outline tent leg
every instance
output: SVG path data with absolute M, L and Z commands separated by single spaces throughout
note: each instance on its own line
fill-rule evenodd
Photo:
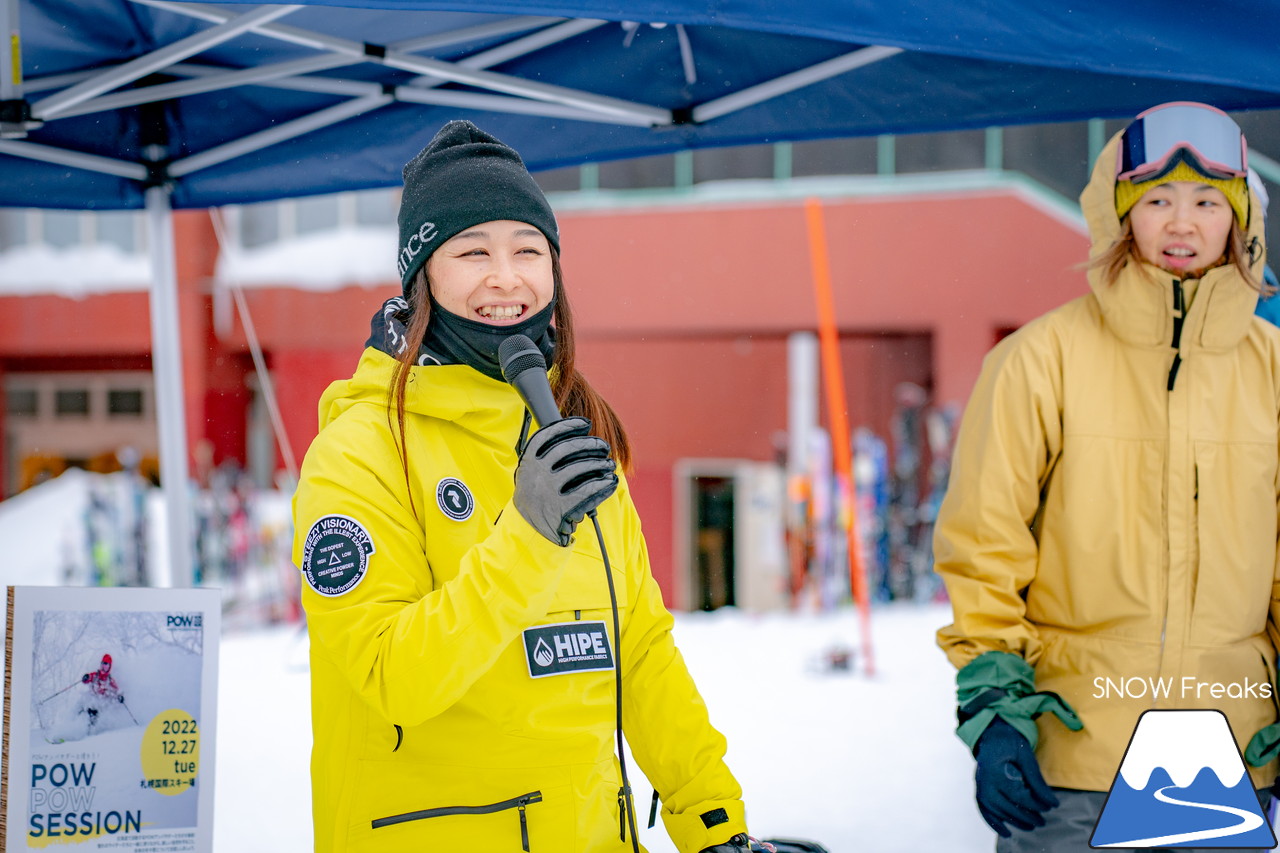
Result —
M 0 138 L 22 139 L 26 137 L 30 115 L 30 106 L 23 98 L 23 90 L 18 0 L 0 0 Z
M 188 587 L 193 585 L 192 497 L 189 482 L 177 291 L 177 281 L 172 212 L 168 191 L 163 187 L 147 188 L 145 199 L 152 270 L 150 309 L 152 336 L 152 361 L 159 440 L 159 457 L 165 507 L 167 555 L 162 554 L 150 564 L 156 575 L 148 579 L 150 585 Z

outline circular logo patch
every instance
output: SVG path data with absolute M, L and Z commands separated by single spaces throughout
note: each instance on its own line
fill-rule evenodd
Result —
M 318 593 L 328 596 L 336 596 L 348 592 L 360 583 L 367 571 L 369 556 L 376 552 L 371 537 L 359 522 L 344 515 L 332 515 L 319 519 L 309 530 L 304 544 L 302 570 L 309 585 Z
M 474 500 L 467 487 L 459 479 L 449 477 L 441 480 L 437 487 L 437 501 L 442 512 L 452 519 L 460 521 L 468 519 L 474 510 Z

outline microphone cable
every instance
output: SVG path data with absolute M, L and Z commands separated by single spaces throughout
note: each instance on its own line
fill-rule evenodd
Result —
M 630 786 L 624 749 L 623 720 L 623 695 L 620 615 L 610 561 L 596 510 L 592 509 L 587 513 L 593 524 L 603 560 L 610 598 L 615 642 L 615 692 L 617 753 L 620 767 L 621 783 L 618 799 L 620 814 L 620 840 L 625 843 L 627 839 L 627 828 L 630 828 L 632 846 L 634 853 L 640 853 L 634 810 L 633 794 Z

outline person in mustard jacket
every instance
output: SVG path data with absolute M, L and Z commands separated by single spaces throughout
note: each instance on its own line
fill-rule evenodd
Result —
M 671 636 L 672 619 L 651 574 L 640 523 L 623 476 L 630 452 L 618 417 L 575 369 L 572 322 L 558 262 L 559 237 L 552 210 L 516 152 L 469 122 L 451 122 L 405 167 L 398 261 L 405 295 L 387 301 L 372 319 L 372 334 L 352 378 L 331 384 L 320 401 L 320 432 L 307 453 L 294 502 L 294 558 L 305 579 L 302 592 L 311 638 L 314 837 L 319 853 L 422 851 L 603 853 L 639 850 L 634 813 L 615 750 L 624 730 L 633 754 L 660 797 L 665 828 L 680 852 L 749 850 L 740 786 L 724 764 L 725 740 L 716 730 Z M 520 395 L 503 380 L 497 354 L 499 342 L 519 332 L 548 356 L 556 400 L 566 418 L 535 430 Z
M 935 529 L 935 562 L 953 602 L 954 622 L 938 632 L 938 642 L 958 670 L 959 735 L 974 750 L 979 811 L 997 833 L 997 851 L 1085 851 L 1141 712 L 1150 709 L 1217 709 L 1226 715 L 1262 799 L 1277 776 L 1280 743 L 1275 686 L 1280 594 L 1277 582 L 1277 506 L 1280 501 L 1280 330 L 1253 316 L 1265 263 L 1261 210 L 1246 185 L 1245 140 L 1234 120 L 1208 105 L 1179 102 L 1145 111 L 1103 149 L 1080 199 L 1092 240 L 1088 273 L 1089 293 L 1031 322 L 999 343 L 987 356 L 960 428 L 951 479 Z

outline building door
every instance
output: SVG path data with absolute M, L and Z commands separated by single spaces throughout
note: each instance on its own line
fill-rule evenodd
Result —
M 758 613 L 787 607 L 786 583 L 788 568 L 784 530 L 785 474 L 776 464 L 737 459 L 682 459 L 674 467 L 674 585 L 672 607 L 689 610 L 713 610 L 731 605 Z
M 694 575 L 692 607 L 699 610 L 709 611 L 736 604 L 734 518 L 735 520 L 734 480 L 733 476 L 694 476 L 691 482 L 693 491 Z

